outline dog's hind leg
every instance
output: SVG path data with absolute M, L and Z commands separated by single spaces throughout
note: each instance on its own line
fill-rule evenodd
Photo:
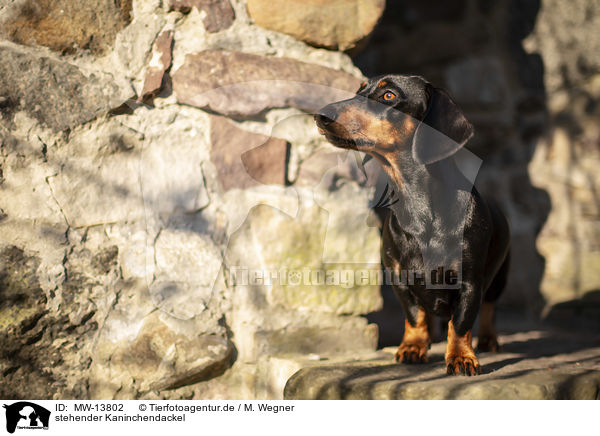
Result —
M 495 327 L 495 302 L 483 302 L 481 307 L 479 317 L 480 315 L 477 351 L 482 352 L 490 351 L 494 352 L 498 352 L 500 348 Z
M 479 326 L 477 351 L 483 352 L 487 351 L 498 352 L 500 348 L 495 327 L 495 304 L 506 284 L 510 260 L 510 255 L 508 254 L 493 280 L 489 288 L 485 294 L 481 307 L 479 317 Z

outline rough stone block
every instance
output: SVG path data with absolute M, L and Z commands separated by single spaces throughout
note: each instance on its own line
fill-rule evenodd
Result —
M 235 18 L 235 14 L 233 9 L 229 0 L 170 0 L 169 4 L 170 10 L 177 10 L 184 13 L 189 12 L 193 7 L 205 13 L 204 25 L 207 32 L 212 33 L 227 29 L 231 26 Z
M 113 45 L 117 33 L 131 21 L 132 0 L 121 0 L 117 1 L 105 0 L 86 1 L 72 0 L 17 0 L 9 2 L 4 8 L 0 9 L 0 34 L 16 43 L 28 45 L 42 45 L 59 52 L 68 53 L 86 49 L 97 55 L 102 54 Z
M 249 14 L 257 25 L 268 29 L 287 34 L 315 46 L 344 50 L 354 47 L 358 43 L 369 36 L 382 15 L 385 5 L 385 0 L 368 1 L 360 0 L 313 0 L 309 2 L 294 0 L 249 0 L 247 3 Z
M 195 54 L 187 55 L 182 66 L 173 72 L 173 88 L 179 103 L 195 106 L 229 116 L 246 117 L 260 114 L 268 109 L 290 106 L 313 112 L 327 103 L 349 97 L 359 86 L 361 79 L 340 71 L 288 58 L 268 57 L 234 51 L 206 50 Z
M 4 78 L 0 84 L 0 95 L 4 96 L 3 112 L 10 114 L 23 111 L 40 122 L 56 131 L 68 129 L 90 120 L 99 114 L 120 105 L 126 100 L 130 93 L 123 84 L 106 73 L 96 72 L 86 76 L 76 65 L 46 56 L 35 54 L 11 43 L 0 41 L 0 77 Z
M 176 319 L 163 312 L 155 310 L 146 288 L 141 282 L 125 291 L 112 311 L 106 319 L 94 350 L 94 361 L 91 369 L 90 394 L 92 398 L 111 398 L 122 389 L 124 395 L 129 398 L 145 392 L 168 390 L 205 380 L 219 375 L 230 366 L 233 354 L 233 345 L 224 336 L 222 331 L 210 317 L 198 317 L 187 320 Z
M 259 286 L 265 284 L 268 291 L 266 297 L 269 304 L 276 305 L 280 304 L 290 309 L 313 310 L 341 314 L 364 314 L 377 309 L 381 303 L 378 284 L 369 280 L 370 276 L 379 270 L 379 231 L 366 225 L 366 197 L 364 208 L 356 207 L 352 212 L 365 211 L 364 220 L 347 220 L 343 231 L 334 229 L 347 211 L 340 212 L 332 207 L 328 211 L 316 205 L 302 207 L 297 218 L 292 218 L 272 207 L 260 205 L 252 209 L 240 231 L 232 237 L 228 248 L 229 268 L 236 268 L 237 281 L 243 280 L 250 284 L 258 277 Z M 354 205 L 360 204 L 355 196 Z M 334 223 L 331 229 L 329 223 Z M 363 275 L 367 278 L 361 281 Z
M 283 186 L 285 184 L 286 162 L 288 151 L 288 145 L 284 140 L 248 132 L 237 128 L 229 121 L 223 117 L 213 116 L 211 120 L 211 160 L 215 166 L 219 181 L 224 191 L 235 188 L 242 189 L 263 184 L 275 184 Z
M 173 30 L 163 30 L 158 36 L 154 42 L 152 49 L 151 58 L 146 70 L 143 87 L 140 96 L 140 100 L 145 101 L 151 99 L 159 93 L 162 88 L 163 79 L 165 72 L 171 67 L 172 54 L 171 54 L 173 39 Z
M 190 319 L 202 313 L 206 308 L 213 295 L 216 283 L 219 278 L 222 264 L 222 257 L 219 249 L 207 236 L 183 229 L 166 228 L 160 231 L 154 243 L 154 280 L 150 286 L 150 293 L 156 306 L 173 316 L 180 319 Z

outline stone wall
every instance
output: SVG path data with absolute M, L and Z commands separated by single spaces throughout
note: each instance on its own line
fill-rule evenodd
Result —
M 536 243 L 539 250 L 546 260 L 546 268 L 540 290 L 548 303 L 548 314 L 552 317 L 556 316 L 565 321 L 586 317 L 600 319 L 600 244 L 600 140 L 600 62 L 596 55 L 600 49 L 600 11 L 594 1 L 579 1 L 566 4 L 557 1 L 547 0 L 542 3 L 535 29 L 523 43 L 528 52 L 540 52 L 544 61 L 549 127 L 538 143 L 530 167 L 532 182 L 549 193 L 553 207 Z
M 375 350 L 378 329 L 360 316 L 381 307 L 378 287 L 362 283 L 307 285 L 303 282 L 249 282 L 236 270 L 284 269 L 298 274 L 309 268 L 342 273 L 357 261 L 376 271 L 379 260 L 378 228 L 367 225 L 370 182 L 356 177 L 356 162 L 326 144 L 318 135 L 310 113 L 328 101 L 355 90 L 363 77 L 347 55 L 334 49 L 352 47 L 372 30 L 384 6 L 355 1 L 362 28 L 309 41 L 321 49 L 275 31 L 250 14 L 260 2 L 189 0 L 96 1 L 0 1 L 1 40 L 0 103 L 0 397 L 11 398 L 281 398 L 286 379 L 304 363 Z
M 448 88 L 473 122 L 477 132 L 469 147 L 485 160 L 477 185 L 500 200 L 513 226 L 513 253 L 510 280 L 501 304 L 529 314 L 557 314 L 568 320 L 579 314 L 597 315 L 590 303 L 599 288 L 598 124 L 599 83 L 597 13 L 592 0 L 579 0 L 576 8 L 552 0 L 387 2 L 354 0 L 269 1 L 217 0 L 50 1 L 0 0 L 0 321 L 0 397 L 11 398 L 280 398 L 287 378 L 302 367 L 369 354 L 377 345 L 377 326 L 367 322 L 383 305 L 378 287 L 357 281 L 311 285 L 295 284 L 296 276 L 272 284 L 244 279 L 244 272 L 273 269 L 302 274 L 309 269 L 345 274 L 360 264 L 367 273 L 379 269 L 379 230 L 368 206 L 374 190 L 371 170 L 362 173 L 355 156 L 338 152 L 319 138 L 309 113 L 327 101 L 349 95 L 366 76 L 390 72 L 422 74 L 435 84 Z M 400 321 L 395 307 L 392 328 L 397 337 Z M 384 288 L 386 305 L 395 301 Z

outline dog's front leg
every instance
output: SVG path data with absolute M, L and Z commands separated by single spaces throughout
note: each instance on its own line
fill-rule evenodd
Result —
M 430 317 L 423 308 L 419 307 L 412 311 L 405 311 L 405 329 L 403 339 L 395 355 L 396 362 L 406 363 L 423 363 L 428 361 L 427 353 L 432 341 L 431 336 L 431 321 Z
M 458 303 L 448 324 L 448 329 L 447 346 L 445 356 L 446 365 L 448 374 L 476 375 L 481 373 L 481 368 L 472 345 L 472 328 L 479 309 L 481 298 L 481 292 L 477 292 L 478 286 L 468 283 L 463 283 L 458 299 Z

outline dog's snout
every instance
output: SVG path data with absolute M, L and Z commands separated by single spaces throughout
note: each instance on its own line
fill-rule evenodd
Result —
M 328 125 L 335 121 L 329 118 L 325 115 L 321 114 L 316 114 L 314 117 L 318 124 L 319 123 L 321 125 Z
M 331 109 L 327 107 L 326 107 L 322 109 L 314 116 L 316 122 L 321 125 L 325 126 L 329 125 L 334 122 L 337 118 L 337 113 Z

